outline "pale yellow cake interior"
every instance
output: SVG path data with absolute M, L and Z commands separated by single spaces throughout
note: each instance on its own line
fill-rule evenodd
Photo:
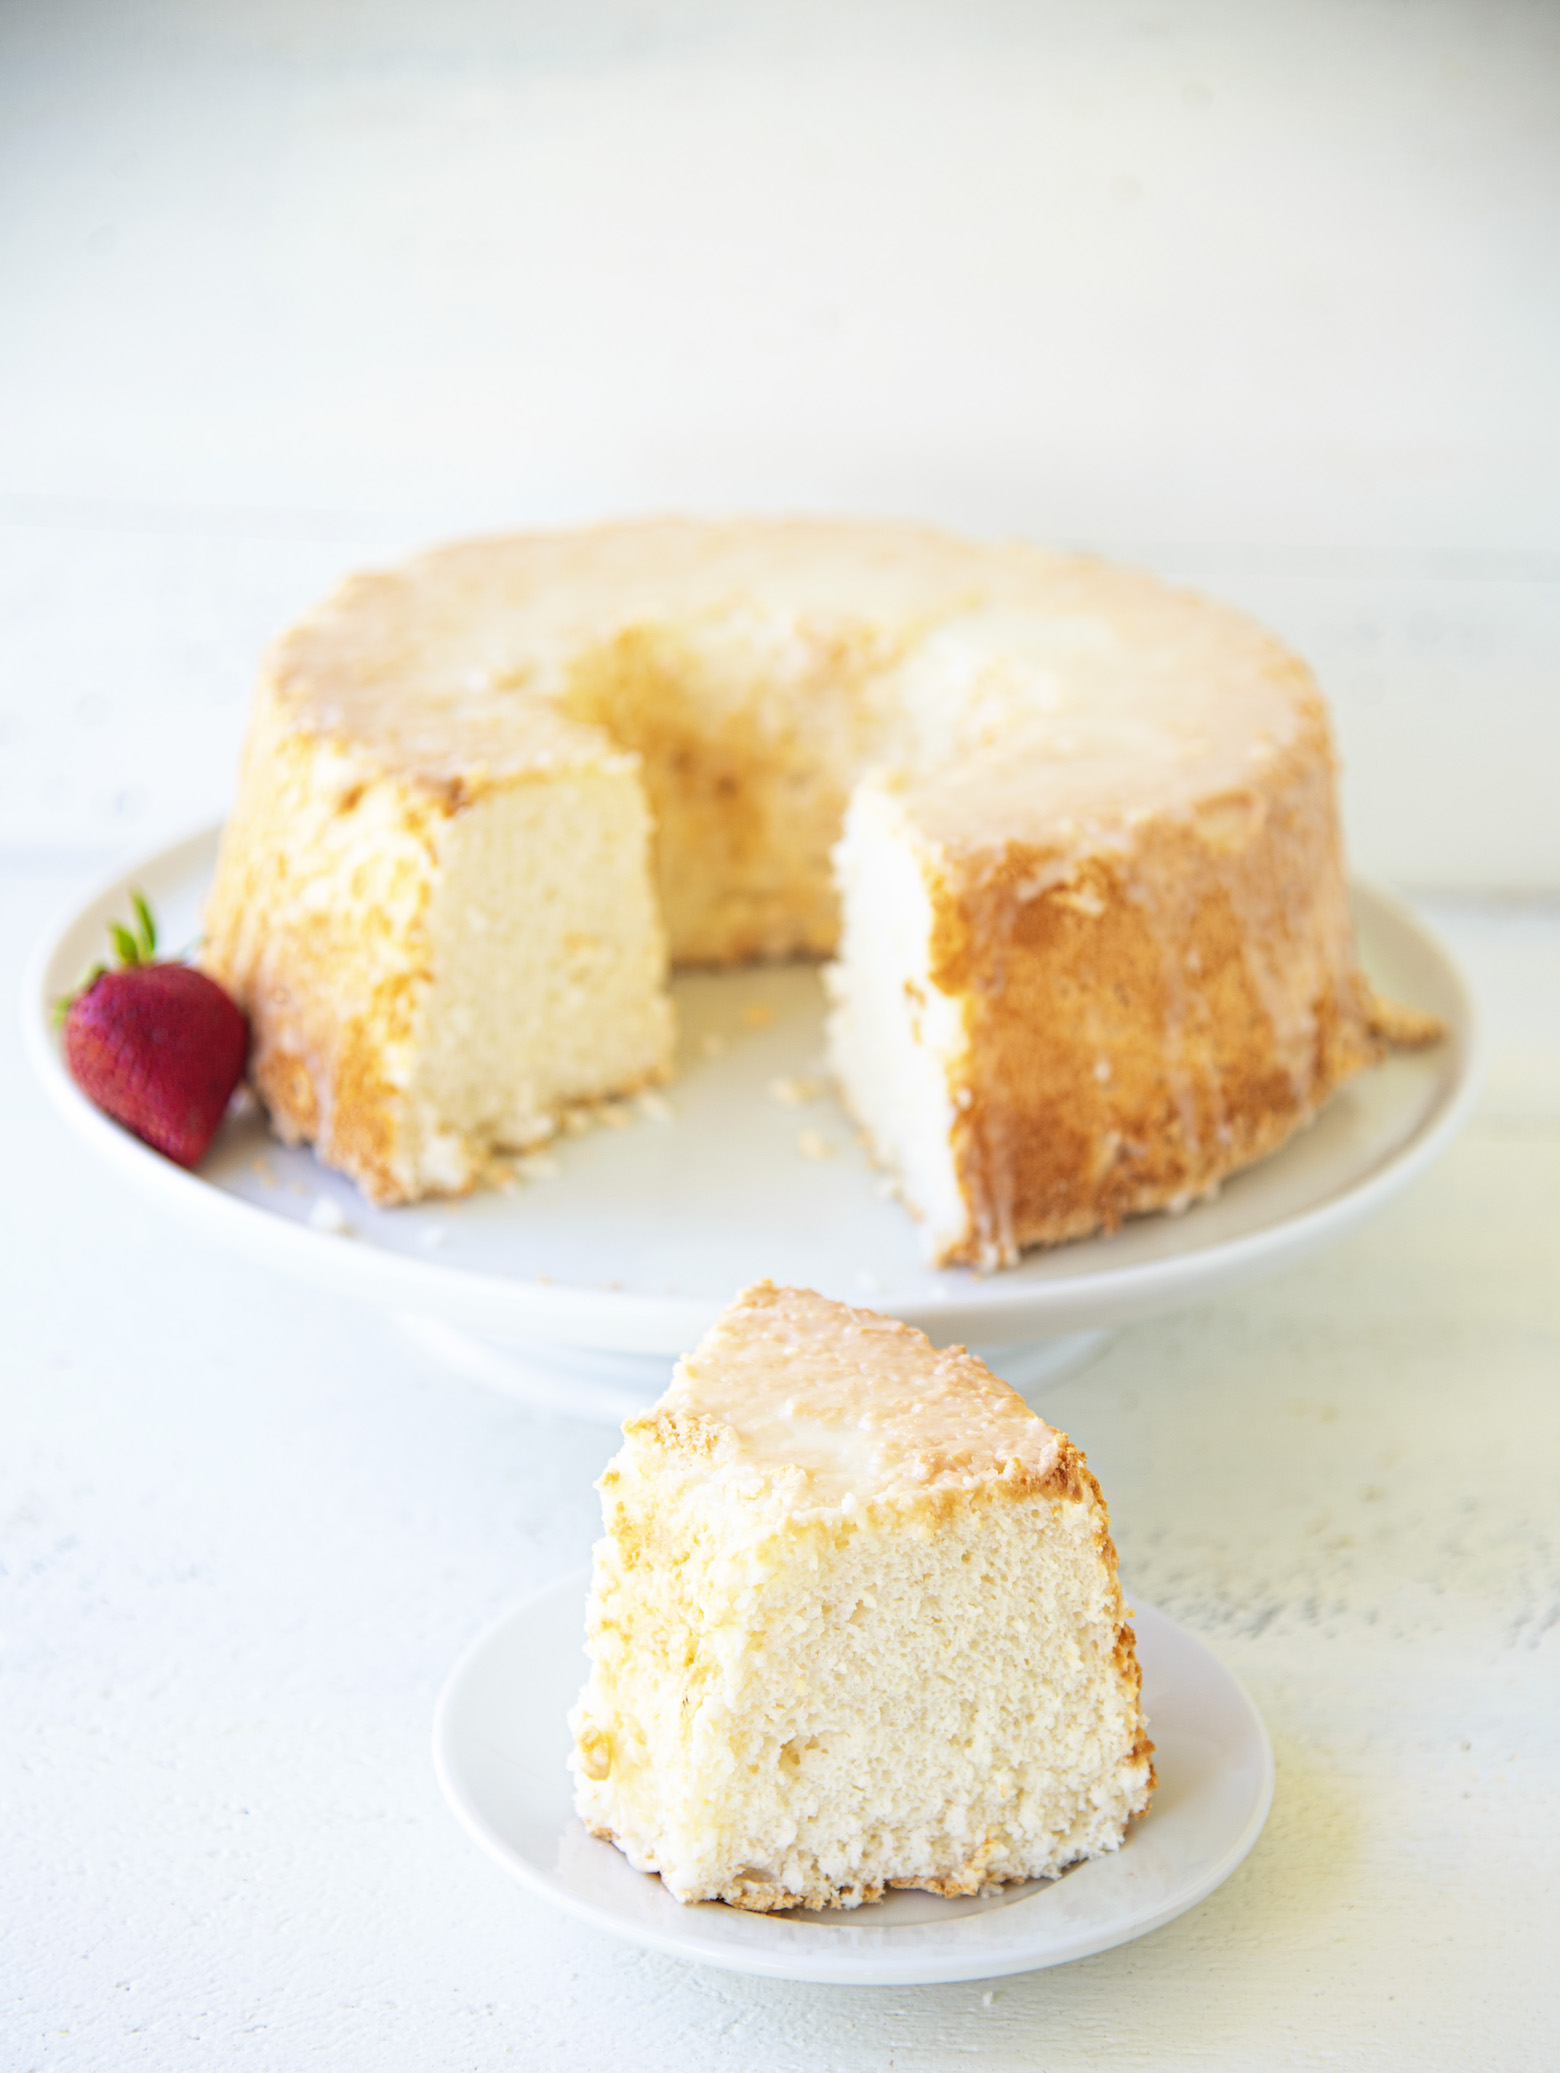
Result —
M 623 1447 L 601 1481 L 606 1536 L 598 1546 L 589 1620 L 590 1677 L 573 1716 L 577 1801 L 583 1820 L 684 1899 L 717 1898 L 757 1909 L 858 1904 L 897 1884 L 954 1894 L 1057 1872 L 1081 1858 L 1116 1848 L 1153 1783 L 1133 1648 L 1102 1499 L 1077 1450 L 961 1348 L 940 1353 L 911 1328 L 812 1294 L 760 1284 L 732 1304 L 651 1413 L 626 1425 Z
M 660 922 L 644 878 L 650 829 L 641 789 L 625 758 L 562 783 L 521 782 L 487 793 L 449 824 L 426 922 L 432 982 L 442 1002 L 413 1061 L 408 1090 L 429 1144 L 443 1131 L 459 1145 L 487 1141 L 500 1148 L 523 1147 L 549 1135 L 560 1106 L 592 1094 L 617 1094 L 661 1075 L 673 1032 Z M 465 1177 L 457 1162 L 449 1177 L 456 1185 Z

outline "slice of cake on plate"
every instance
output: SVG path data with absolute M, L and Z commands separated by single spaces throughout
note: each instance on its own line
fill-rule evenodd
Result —
M 938 1352 L 918 1330 L 814 1294 L 760 1283 L 732 1303 L 650 1413 L 633 1420 L 601 1483 L 607 1536 L 597 1546 L 588 1620 L 589 1679 L 572 1716 L 577 1805 L 583 1821 L 684 1901 L 720 1899 L 754 1911 L 858 1905 L 897 1885 L 954 1896 L 1041 1876 L 1120 1846 L 1129 1818 L 1145 1809 L 1155 1779 L 1140 1704 L 1140 1676 L 1104 1500 L 1079 1451 L 961 1347 Z

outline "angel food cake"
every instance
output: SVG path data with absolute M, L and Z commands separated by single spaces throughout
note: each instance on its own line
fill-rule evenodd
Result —
M 667 965 L 830 956 L 830 1051 L 843 1096 L 923 1226 L 932 1258 L 988 1266 L 1210 1190 L 1225 1174 L 1274 1148 L 1382 1046 L 1356 957 L 1341 860 L 1329 722 L 1307 670 L 1274 639 L 1232 612 L 1100 563 L 882 524 L 654 522 L 458 545 L 347 584 L 271 651 L 208 909 L 204 961 L 251 1017 L 256 1084 L 284 1138 L 307 1139 L 381 1204 L 468 1190 L 492 1154 L 536 1143 L 570 1107 L 665 1080 L 674 1054 Z
M 1135 1652 L 1104 1501 L 1081 1453 L 961 1347 L 939 1353 L 920 1332 L 865 1311 L 764 1282 L 731 1304 L 652 1411 L 624 1425 L 624 1445 L 601 1479 L 606 1536 L 597 1546 L 588 1617 L 589 1680 L 571 1717 L 577 1811 L 682 1901 L 717 1899 L 758 1911 L 857 1905 L 898 1886 L 957 1896 L 1041 1876 L 1118 1847 L 1155 1783 Z

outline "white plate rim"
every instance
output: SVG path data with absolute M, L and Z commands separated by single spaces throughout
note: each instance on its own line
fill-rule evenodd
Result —
M 99 1111 L 71 1081 L 51 1021 L 52 1002 L 80 975 L 57 970 L 68 937 L 122 907 L 129 887 L 145 875 L 194 869 L 220 836 L 221 822 L 208 822 L 105 873 L 43 935 L 26 969 L 21 1006 L 25 1051 L 55 1109 L 75 1132 L 130 1183 L 183 1223 L 260 1263 L 391 1312 L 412 1311 L 511 1338 L 517 1330 L 546 1344 L 676 1356 L 701 1337 L 720 1305 L 704 1298 L 573 1287 L 493 1274 L 340 1240 L 230 1194 L 161 1157 Z M 1467 1120 L 1482 1081 L 1484 1041 L 1480 1018 L 1466 978 L 1438 935 L 1397 895 L 1356 879 L 1353 893 L 1432 958 L 1455 1006 L 1456 1068 L 1441 1099 L 1413 1132 L 1362 1178 L 1319 1203 L 1240 1236 L 1163 1258 L 1040 1282 L 970 1275 L 950 1294 L 883 1302 L 942 1344 L 958 1336 L 984 1344 L 1030 1340 L 1156 1314 L 1239 1284 L 1318 1249 L 1372 1214 L 1442 1153 Z
M 596 1927 L 667 1956 L 752 1975 L 820 1984 L 909 1986 L 968 1982 L 1040 1970 L 1089 1958 L 1151 1933 L 1202 1903 L 1236 1871 L 1262 1836 L 1276 1789 L 1272 1741 L 1262 1714 L 1239 1679 L 1201 1639 L 1139 1596 L 1127 1592 L 1140 1633 L 1151 1622 L 1210 1669 L 1241 1712 L 1261 1761 L 1256 1788 L 1241 1826 L 1199 1872 L 1171 1897 L 1122 1915 L 1114 1925 L 1070 1937 L 1037 1937 L 1032 1946 L 980 1954 L 977 1915 L 960 1918 L 961 1951 L 927 1958 L 928 1938 L 896 1956 L 885 1932 L 884 1954 L 868 1959 L 820 1944 L 809 1963 L 750 1939 L 740 1948 L 702 1932 L 707 1911 L 692 1907 L 674 1916 L 678 1930 L 667 1931 L 593 1903 L 538 1865 L 493 1830 L 464 1786 L 454 1724 L 467 1682 L 514 1627 L 543 1607 L 572 1597 L 583 1611 L 591 1572 L 586 1567 L 561 1576 L 492 1619 L 462 1653 L 441 1688 L 434 1719 L 431 1754 L 437 1782 L 453 1815 L 470 1839 L 531 1894 Z M 851 1926 L 871 1927 L 863 1909 L 851 1917 Z M 769 1917 L 744 1914 L 742 1924 L 762 1926 Z M 1121 1863 L 1131 1846 L 1130 1833 L 1121 1853 L 1103 1863 Z

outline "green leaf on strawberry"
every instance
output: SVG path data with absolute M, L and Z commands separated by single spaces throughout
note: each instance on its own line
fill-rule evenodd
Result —
M 155 919 L 146 897 L 136 888 L 129 895 L 137 926 L 133 929 L 116 920 L 108 923 L 107 928 L 121 969 L 150 964 L 154 961 L 158 941 Z M 62 1028 L 75 1001 L 84 996 L 111 967 L 98 960 L 73 992 L 56 998 L 51 1009 L 54 1029 Z

